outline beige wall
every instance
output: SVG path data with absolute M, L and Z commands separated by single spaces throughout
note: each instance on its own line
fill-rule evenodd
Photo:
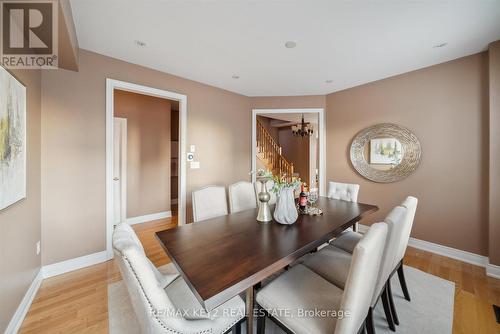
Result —
M 324 95 L 313 95 L 309 96 L 289 96 L 267 97 L 250 97 L 252 109 L 282 109 L 305 108 L 325 108 L 326 104 L 326 99 Z
M 191 221 L 191 190 L 209 184 L 227 185 L 238 180 L 250 180 L 250 157 L 251 119 L 249 98 L 220 89 L 86 51 L 80 50 L 79 72 L 60 70 L 45 71 L 42 75 L 43 114 L 42 119 L 42 236 L 45 247 L 42 258 L 42 264 L 49 264 L 105 250 L 105 79 L 112 78 L 176 92 L 187 95 L 188 115 L 188 144 L 196 145 L 196 157 L 201 163 L 201 169 L 187 170 L 188 221 Z
M 115 117 L 127 118 L 127 218 L 142 216 L 171 210 L 170 178 L 171 174 L 170 166 L 171 162 L 171 108 L 170 101 L 165 99 L 123 91 L 116 90 L 114 95 L 115 109 Z
M 257 115 L 257 119 L 268 132 L 275 141 L 277 143 L 279 142 L 278 133 L 278 128 L 274 127 L 271 126 L 271 119 L 267 117 L 263 116 Z
M 40 255 L 36 255 L 36 242 L 41 240 L 40 217 L 40 106 L 41 95 L 40 90 L 41 75 L 40 71 L 30 70 L 14 71 L 13 74 L 26 86 L 27 100 L 27 198 L 16 203 L 0 212 L 0 332 L 3 333 L 11 318 L 40 268 Z
M 482 53 L 328 95 L 326 120 L 327 126 L 327 179 L 361 184 L 359 201 L 380 205 L 380 211 L 367 219 L 364 223 L 372 223 L 383 218 L 393 206 L 397 205 L 408 195 L 419 197 L 419 206 L 412 234 L 416 238 L 483 255 L 488 253 L 488 228 L 487 224 L 488 182 L 487 55 Z M 374 183 L 363 178 L 352 169 L 348 154 L 351 141 L 357 132 L 369 126 L 384 122 L 391 122 L 407 127 L 413 131 L 420 140 L 423 151 L 422 163 L 415 173 L 403 181 L 387 184 Z
M 309 184 L 309 138 L 296 137 L 292 135 L 290 126 L 284 128 L 280 128 L 278 132 L 279 140 L 279 144 L 282 148 L 282 154 L 288 161 L 294 165 L 294 173 L 298 173 L 302 181 Z
M 489 144 L 489 152 L 490 156 L 489 165 L 489 175 L 490 179 L 489 184 L 489 242 L 490 262 L 496 265 L 500 265 L 500 40 L 490 45 L 489 52 Z

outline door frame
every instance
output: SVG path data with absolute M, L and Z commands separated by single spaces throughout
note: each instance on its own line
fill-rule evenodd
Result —
M 127 163 L 126 165 L 127 157 L 127 119 L 119 117 L 114 117 L 114 121 L 118 121 L 122 127 L 121 138 L 121 158 L 122 162 L 121 171 L 119 177 L 122 184 L 120 190 L 121 210 L 121 222 L 126 221 L 127 197 Z M 114 174 L 113 178 L 116 176 Z
M 326 196 L 326 159 L 325 161 L 326 153 L 326 136 L 325 115 L 324 108 L 304 108 L 300 109 L 252 109 L 252 129 L 251 150 L 252 158 L 251 156 L 252 182 L 256 182 L 256 147 L 257 143 L 256 134 L 256 127 L 257 115 L 272 113 L 284 114 L 287 113 L 295 113 L 299 114 L 314 113 L 318 113 L 319 143 L 319 180 L 318 184 L 320 196 Z
M 113 148 L 114 100 L 114 90 L 120 90 L 162 98 L 179 102 L 179 158 L 178 173 L 179 177 L 178 192 L 178 225 L 184 225 L 186 217 L 186 189 L 187 163 L 186 159 L 187 131 L 187 96 L 182 94 L 133 83 L 107 78 L 106 79 L 106 248 L 108 260 L 113 257 L 112 243 L 113 223 Z

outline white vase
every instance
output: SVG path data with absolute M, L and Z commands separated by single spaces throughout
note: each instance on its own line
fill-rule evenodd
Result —
M 275 208 L 274 214 L 274 218 L 278 223 L 283 224 L 291 224 L 295 223 L 298 217 L 298 213 L 295 205 L 294 196 L 294 191 L 292 187 L 287 187 L 281 189 L 278 195 Z

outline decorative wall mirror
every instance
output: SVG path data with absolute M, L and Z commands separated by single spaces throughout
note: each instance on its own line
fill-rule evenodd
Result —
M 389 123 L 382 123 L 367 128 L 358 133 L 353 140 L 350 149 L 350 158 L 353 166 L 361 175 L 370 180 L 375 182 L 386 183 L 395 182 L 406 178 L 416 170 L 420 162 L 421 156 L 421 147 L 418 138 L 408 129 L 398 125 Z

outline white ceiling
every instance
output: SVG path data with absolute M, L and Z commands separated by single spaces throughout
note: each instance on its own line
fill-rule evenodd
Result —
M 71 0 L 80 48 L 92 51 L 250 96 L 297 95 L 325 94 L 472 54 L 485 50 L 490 42 L 500 39 L 500 0 L 437 0 L 411 1 L 377 0 L 371 1 L 307 0 L 203 0 Z M 288 39 L 298 44 L 293 50 L 283 46 Z M 143 41 L 147 44 L 144 48 L 136 45 L 135 40 Z M 432 48 L 439 43 L 448 43 L 444 48 Z M 232 75 L 239 75 L 239 79 L 233 79 Z

